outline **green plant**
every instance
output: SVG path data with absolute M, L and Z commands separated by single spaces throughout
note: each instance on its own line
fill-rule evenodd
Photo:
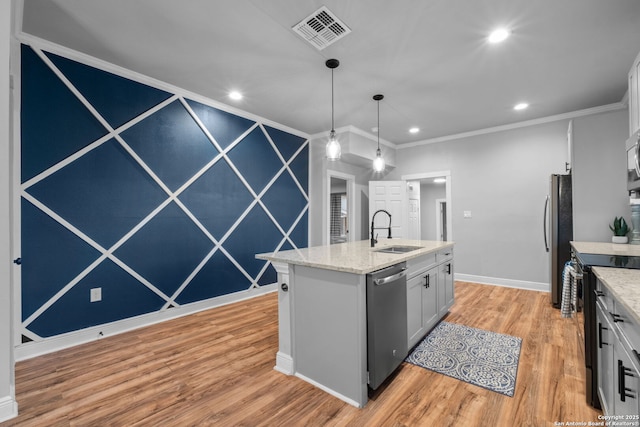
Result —
M 609 227 L 613 232 L 615 236 L 626 236 L 629 231 L 629 228 L 624 218 L 622 217 L 615 217 L 614 221 L 612 225 L 609 225 Z

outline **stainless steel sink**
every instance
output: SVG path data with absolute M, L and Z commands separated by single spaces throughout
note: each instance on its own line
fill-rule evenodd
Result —
M 422 247 L 418 246 L 388 246 L 390 247 L 385 247 L 374 251 L 374 252 L 387 253 L 405 253 L 420 249 L 422 249 Z

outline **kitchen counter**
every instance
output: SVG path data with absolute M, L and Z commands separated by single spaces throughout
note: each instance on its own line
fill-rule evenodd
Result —
M 400 239 L 379 239 L 375 247 L 370 247 L 370 241 L 366 240 L 339 244 L 306 248 L 273 253 L 257 254 L 256 258 L 270 261 L 357 274 L 366 274 L 405 261 L 444 249 L 453 247 L 453 242 Z M 383 253 L 375 251 L 390 246 L 420 246 L 420 249 L 405 253 Z
M 627 310 L 634 316 L 637 323 L 640 323 L 640 270 L 619 268 L 601 267 L 593 267 L 592 270 L 596 276 L 603 282 L 612 293 L 616 300 L 624 305 Z
M 617 244 L 605 242 L 578 242 L 572 241 L 570 243 L 573 249 L 584 254 L 602 254 L 607 255 L 630 256 L 640 256 L 640 245 L 621 244 Z

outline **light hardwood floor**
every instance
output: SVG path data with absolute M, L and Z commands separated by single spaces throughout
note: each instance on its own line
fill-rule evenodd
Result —
M 582 337 L 577 319 L 562 319 L 558 310 L 551 308 L 548 293 L 456 282 L 456 302 L 445 320 L 523 338 L 515 395 L 511 398 L 406 363 L 373 395 L 364 410 L 355 408 L 294 377 L 287 376 L 273 370 L 277 345 L 277 295 L 273 294 L 192 315 L 18 363 L 16 367 L 16 385 L 20 416 L 0 425 L 8 426 L 346 426 L 553 426 L 555 422 L 595 422 L 600 413 L 585 403 Z

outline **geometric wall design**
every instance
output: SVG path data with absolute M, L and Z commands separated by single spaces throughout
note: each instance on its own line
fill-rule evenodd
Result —
M 21 210 L 22 274 L 21 297 L 22 332 L 25 338 L 38 341 L 61 334 L 245 290 L 276 282 L 276 272 L 269 262 L 255 259 L 255 254 L 308 246 L 308 214 L 309 144 L 303 138 L 266 125 L 24 44 L 21 48 Z M 102 287 L 102 301 L 90 303 L 90 289 Z

